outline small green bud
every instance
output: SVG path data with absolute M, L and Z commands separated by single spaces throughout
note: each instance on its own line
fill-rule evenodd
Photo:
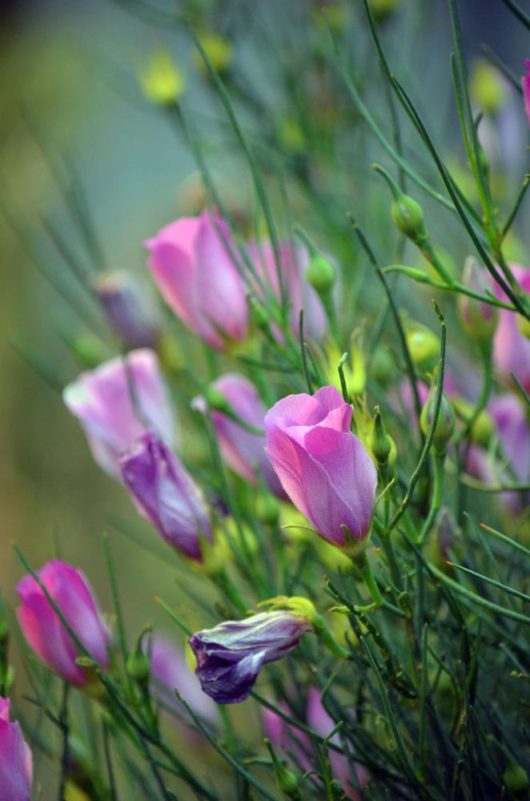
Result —
M 293 771 L 289 770 L 284 762 L 279 760 L 270 740 L 266 739 L 265 742 L 271 756 L 275 778 L 278 786 L 284 797 L 293 801 L 302 801 L 303 797 L 300 790 L 300 784 L 299 779 Z
M 512 763 L 505 771 L 503 775 L 503 780 L 505 785 L 508 790 L 514 793 L 523 793 L 529 788 L 530 784 L 528 775 L 525 769 L 518 764 Z
M 150 662 L 148 657 L 143 648 L 143 638 L 150 629 L 145 629 L 139 636 L 127 659 L 126 668 L 128 675 L 135 681 L 142 686 L 146 686 L 148 682 L 150 673 Z
M 222 412 L 223 413 L 233 415 L 232 408 L 222 393 L 216 388 L 212 386 L 208 386 L 205 392 L 205 398 L 209 409 Z
M 336 280 L 336 270 L 332 263 L 326 258 L 319 254 L 314 254 L 310 259 L 306 271 L 306 277 L 311 286 L 316 290 L 318 294 L 326 294 L 330 292 L 334 285 Z
M 419 203 L 409 196 L 399 191 L 391 205 L 391 216 L 394 223 L 399 230 L 406 236 L 415 242 L 421 241 L 426 238 L 426 231 L 423 210 Z
M 429 372 L 435 367 L 438 361 L 439 355 L 440 344 L 437 336 L 427 327 L 418 323 L 409 323 L 406 327 L 405 335 L 411 358 L 414 365 L 422 372 Z
M 389 349 L 384 346 L 379 345 L 373 354 L 369 368 L 370 376 L 384 387 L 388 386 L 394 379 L 396 368 L 394 359 Z
M 97 367 L 107 356 L 103 343 L 96 337 L 90 334 L 85 334 L 72 339 L 69 344 L 76 359 L 85 367 L 90 368 Z
M 453 406 L 446 396 L 442 393 L 439 413 L 434 431 L 433 444 L 434 450 L 440 455 L 445 453 L 448 444 L 454 432 L 455 426 L 455 414 Z M 427 400 L 422 410 L 420 418 L 420 424 L 423 434 L 427 436 L 432 426 L 436 400 L 437 386 L 433 385 Z
M 378 464 L 382 468 L 388 467 L 393 455 L 395 460 L 396 447 L 392 439 L 388 434 L 380 411 L 380 407 L 376 406 L 374 412 L 374 421 L 372 434 L 370 444 L 370 449 Z
M 495 425 L 490 415 L 484 410 L 479 413 L 472 426 L 470 433 L 470 438 L 473 443 L 484 447 L 488 446 L 495 431 Z M 471 419 L 474 412 L 474 406 L 467 400 L 459 396 L 454 396 L 452 401 L 457 417 L 461 418 L 465 426 Z
M 498 310 L 493 306 L 487 303 L 475 300 L 466 295 L 460 294 L 458 301 L 458 308 L 461 324 L 469 338 L 480 343 L 490 343 L 497 327 L 498 317 Z M 463 284 L 471 290 L 484 295 L 488 287 L 484 277 L 483 271 L 473 257 L 469 257 L 465 262 L 463 274 Z

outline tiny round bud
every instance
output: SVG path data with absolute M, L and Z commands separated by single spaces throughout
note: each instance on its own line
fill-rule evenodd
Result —
M 145 653 L 139 648 L 135 648 L 130 654 L 127 660 L 127 672 L 131 678 L 140 683 L 146 682 L 149 677 L 150 671 L 150 665 L 149 660 Z
M 168 105 L 179 101 L 184 91 L 184 79 L 181 73 L 174 64 L 169 54 L 163 50 L 158 50 L 140 74 L 139 79 L 140 85 L 145 96 L 153 102 L 162 105 Z
M 442 392 L 440 408 L 434 431 L 433 444 L 434 450 L 440 454 L 445 453 L 447 445 L 453 434 L 455 426 L 455 413 L 452 404 Z M 433 424 L 436 398 L 436 387 L 434 385 L 422 410 L 420 418 L 420 424 L 423 434 L 427 436 Z
M 486 410 L 482 410 L 476 418 L 471 428 L 470 435 L 471 442 L 484 447 L 488 446 L 492 437 L 495 433 L 495 425 L 491 417 Z M 467 400 L 458 396 L 452 398 L 453 406 L 458 417 L 461 418 L 465 426 L 469 423 L 474 413 L 474 406 Z
M 468 337 L 477 342 L 490 342 L 496 330 L 498 319 L 498 310 L 493 306 L 487 303 L 475 300 L 466 295 L 461 294 L 458 300 L 458 309 L 461 323 Z M 485 294 L 488 287 L 482 270 L 474 259 L 471 257 L 466 260 L 463 273 L 463 283 L 470 289 L 481 294 Z
M 371 451 L 379 466 L 383 468 L 389 465 L 391 461 L 395 461 L 396 455 L 396 447 L 394 441 L 387 433 L 379 407 L 375 407 L 374 424 L 370 444 Z
M 234 56 L 233 48 L 229 41 L 218 34 L 214 31 L 205 31 L 197 37 L 211 64 L 216 71 L 222 74 L 227 72 L 232 64 Z M 205 74 L 207 71 L 201 54 L 197 52 L 194 56 L 194 60 L 198 70 Z
M 409 196 L 400 192 L 391 204 L 391 213 L 392 219 L 397 228 L 406 236 L 414 241 L 422 240 L 426 235 L 423 210 L 419 203 Z
M 507 789 L 514 793 L 521 793 L 525 791 L 529 788 L 530 784 L 528 775 L 525 769 L 520 765 L 513 763 L 506 769 L 503 776 L 503 780 Z
M 372 357 L 369 369 L 371 377 L 380 383 L 384 387 L 388 386 L 394 379 L 396 372 L 396 367 L 394 359 L 389 349 L 384 346 L 380 345 L 376 348 Z
M 440 347 L 438 337 L 427 327 L 417 323 L 412 323 L 407 326 L 406 333 L 406 339 L 413 364 L 422 372 L 427 372 L 433 369 L 436 365 L 438 361 Z
M 317 255 L 312 256 L 307 266 L 306 273 L 307 280 L 319 294 L 323 293 L 327 293 L 331 290 L 335 283 L 336 277 L 336 272 L 335 268 L 328 259 L 318 253 Z

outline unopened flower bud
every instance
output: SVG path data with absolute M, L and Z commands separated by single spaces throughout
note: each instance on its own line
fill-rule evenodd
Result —
M 484 343 L 490 342 L 496 330 L 498 319 L 498 310 L 493 306 L 487 303 L 475 300 L 466 295 L 459 295 L 458 306 L 461 324 L 469 338 L 477 342 Z M 483 271 L 472 256 L 466 260 L 463 273 L 463 283 L 472 291 L 485 295 L 487 288 L 487 283 L 484 279 Z
M 409 323 L 406 328 L 406 340 L 412 361 L 417 368 L 422 372 L 428 372 L 436 366 L 439 356 L 439 349 L 440 347 L 438 337 L 427 327 L 418 323 Z
M 160 336 L 160 324 L 154 303 L 146 292 L 145 288 L 139 285 L 132 276 L 124 272 L 115 272 L 99 276 L 93 285 L 108 324 L 129 348 L 156 347 Z
M 374 18 L 378 22 L 384 22 L 396 9 L 402 0 L 369 0 L 370 9 Z
M 163 50 L 158 50 L 139 75 L 140 86 L 145 96 L 153 102 L 162 105 L 168 105 L 179 101 L 184 91 L 184 79 L 182 74 L 174 64 L 169 54 Z
M 396 368 L 394 359 L 389 349 L 385 346 L 379 345 L 373 354 L 369 368 L 370 376 L 378 382 L 384 387 L 388 386 L 394 379 L 396 372 Z
M 507 99 L 507 86 L 498 70 L 490 64 L 484 58 L 476 61 L 473 66 L 471 78 L 471 93 L 478 106 L 490 114 L 494 114 L 503 106 Z
M 424 220 L 424 214 L 422 208 L 419 203 L 409 196 L 399 192 L 395 197 L 391 206 L 391 213 L 392 219 L 397 228 L 406 236 L 417 243 L 423 241 L 426 237 L 426 230 Z
M 300 791 L 299 784 L 299 780 L 295 773 L 287 768 L 284 762 L 279 760 L 270 741 L 267 738 L 265 741 L 272 759 L 274 773 L 277 784 L 284 797 L 296 801 L 302 801 L 303 797 Z
M 444 453 L 453 434 L 455 426 L 455 413 L 452 404 L 442 392 L 439 412 L 434 431 L 433 444 L 434 450 L 440 454 Z M 422 431 L 426 437 L 431 429 L 433 423 L 436 400 L 437 388 L 435 384 L 432 388 L 427 400 L 422 410 L 420 421 Z
M 528 774 L 524 768 L 520 765 L 513 763 L 506 769 L 503 775 L 503 780 L 507 790 L 516 794 L 525 792 L 530 785 Z
M 370 445 L 370 449 L 380 468 L 386 468 L 391 462 L 395 460 L 396 448 L 394 441 L 388 434 L 380 411 L 380 407 L 376 405 L 375 409 L 372 435 Z
M 204 31 L 198 37 L 198 41 L 205 52 L 213 68 L 221 74 L 226 73 L 232 65 L 234 55 L 232 46 L 229 41 L 225 39 L 213 31 Z M 207 70 L 201 54 L 197 52 L 194 56 L 194 60 L 198 70 L 206 75 Z
M 141 686 L 146 687 L 148 683 L 150 674 L 150 662 L 143 642 L 146 631 L 145 629 L 139 636 L 127 659 L 126 668 L 128 675 Z
M 488 412 L 483 409 L 474 421 L 469 433 L 471 442 L 484 447 L 488 446 L 495 431 L 495 424 Z M 452 403 L 458 417 L 461 418 L 465 427 L 474 415 L 474 406 L 467 400 L 459 396 L 453 396 Z
M 317 253 L 310 258 L 306 271 L 306 277 L 311 286 L 316 290 L 319 295 L 329 293 L 335 284 L 336 276 L 336 270 L 332 263 L 325 257 Z

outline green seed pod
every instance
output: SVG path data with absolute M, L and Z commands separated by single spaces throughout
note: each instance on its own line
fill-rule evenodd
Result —
M 399 230 L 406 236 L 415 242 L 422 242 L 426 237 L 426 230 L 423 210 L 419 203 L 409 196 L 399 191 L 399 193 L 395 193 L 395 197 L 391 205 L 391 216 L 394 223 Z
M 415 366 L 422 372 L 430 372 L 436 365 L 439 358 L 439 351 L 440 347 L 438 338 L 429 328 L 418 323 L 409 323 L 406 328 L 405 335 L 411 358 Z
M 503 775 L 503 779 L 506 789 L 516 794 L 523 793 L 529 788 L 530 784 L 528 775 L 525 769 L 517 764 L 513 763 L 508 766 Z

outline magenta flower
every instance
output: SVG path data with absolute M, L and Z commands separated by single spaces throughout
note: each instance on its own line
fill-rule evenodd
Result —
M 25 741 L 18 722 L 10 722 L 10 700 L 0 697 L 0 798 L 4 801 L 30 801 L 32 780 L 32 755 L 29 747 Z
M 199 682 L 195 674 L 188 665 L 183 651 L 163 636 L 155 633 L 151 639 L 149 647 L 151 676 L 153 680 L 153 684 L 160 701 L 167 707 L 176 712 L 182 713 L 182 708 L 175 696 L 175 689 L 198 715 L 203 719 L 213 724 L 218 723 L 219 715 L 217 706 L 202 690 Z
M 167 542 L 188 558 L 201 562 L 202 558 L 200 537 L 212 540 L 211 528 L 207 509 L 201 492 L 182 464 L 166 445 L 153 432 L 147 432 L 136 441 L 131 449 L 120 457 L 119 464 L 123 481 L 141 514 L 149 520 Z
M 524 65 L 525 65 L 526 73 L 521 79 L 522 83 L 525 109 L 527 118 L 530 125 L 530 60 L 525 60 Z
M 143 287 L 135 280 L 133 276 L 125 272 L 115 272 L 99 276 L 95 283 L 94 288 L 108 324 L 112 329 L 129 348 L 156 347 L 160 337 L 160 322 L 154 303 Z
M 298 337 L 300 309 L 304 309 L 304 332 L 309 338 L 321 340 L 326 330 L 326 316 L 318 295 L 308 282 L 305 274 L 309 259 L 308 250 L 303 246 L 297 246 L 288 241 L 279 245 L 280 265 L 286 293 L 290 303 L 290 326 L 294 335 Z M 264 299 L 264 289 L 268 289 L 279 302 L 281 295 L 280 283 L 272 246 L 269 242 L 257 243 L 252 242 L 247 245 L 248 252 L 262 285 L 254 279 L 254 289 L 258 298 Z
M 196 674 L 199 679 L 203 691 L 218 703 L 237 703 L 246 699 L 255 683 L 263 664 L 280 659 L 295 648 L 304 634 L 312 629 L 311 624 L 304 618 L 289 611 L 260 612 L 244 620 L 222 622 L 213 629 L 200 631 L 193 635 L 189 641 L 197 660 Z
M 513 383 L 510 374 L 516 375 L 525 390 L 530 393 L 530 341 L 521 335 L 517 327 L 516 314 L 508 310 L 500 309 L 498 326 L 494 338 L 494 348 L 493 357 L 495 366 L 502 377 L 509 383 Z M 518 265 L 511 265 L 512 271 L 525 292 L 530 292 L 530 270 Z M 504 300 L 508 299 L 501 290 L 497 288 L 497 296 Z
M 310 688 L 306 714 L 308 725 L 318 734 L 326 739 L 336 725 L 323 706 L 320 693 L 316 688 Z M 351 770 L 346 756 L 330 749 L 329 754 L 333 775 L 340 783 L 348 798 L 358 800 L 360 797 L 352 781 Z M 364 767 L 356 764 L 357 781 L 362 789 L 367 782 L 368 775 Z M 334 734 L 330 741 L 333 745 L 340 745 L 339 734 Z
M 85 670 L 76 663 L 76 658 L 81 655 L 72 638 L 54 608 L 33 576 L 27 575 L 18 583 L 17 592 L 21 603 L 18 609 L 18 620 L 28 644 L 44 663 L 73 685 L 83 687 L 88 681 Z M 57 607 L 61 612 L 68 624 L 88 653 L 103 668 L 109 668 L 109 655 L 110 633 L 103 620 L 91 588 L 83 573 L 64 561 L 54 560 L 47 563 L 38 573 L 39 578 Z
M 222 376 L 212 384 L 213 390 L 218 391 L 228 403 L 236 416 L 257 431 L 255 433 L 243 427 L 221 411 L 212 410 L 211 415 L 215 428 L 222 456 L 227 465 L 236 473 L 252 485 L 257 485 L 259 476 L 263 479 L 270 490 L 279 496 L 285 497 L 280 483 L 265 452 L 265 435 L 257 432 L 263 431 L 266 410 L 253 384 L 244 376 L 234 373 Z M 206 412 L 206 402 L 201 398 L 194 400 L 194 407 L 203 412 Z
M 86 434 L 91 451 L 97 463 L 107 472 L 119 478 L 118 457 L 131 447 L 136 439 L 149 428 L 153 428 L 162 439 L 169 443 L 174 440 L 176 424 L 168 393 L 161 374 L 156 354 L 147 348 L 130 352 L 127 357 L 111 359 L 94 370 L 82 373 L 76 381 L 66 387 L 63 394 L 65 404 L 79 420 Z
M 217 215 L 205 211 L 197 218 L 182 218 L 162 228 L 153 238 L 146 241 L 146 245 L 150 251 L 149 266 L 156 282 L 165 300 L 182 322 L 215 349 L 224 350 L 229 341 L 240 341 L 246 338 L 249 319 L 245 285 L 230 254 L 230 250 L 234 245 L 226 222 Z
M 290 395 L 276 403 L 265 417 L 266 451 L 286 493 L 294 504 L 310 521 L 321 536 L 339 547 L 348 546 L 349 537 L 360 542 L 369 534 L 371 523 L 377 479 L 376 469 L 364 445 L 350 430 L 352 407 L 344 402 L 339 392 L 329 385 L 319 390 L 312 396 L 306 394 Z

